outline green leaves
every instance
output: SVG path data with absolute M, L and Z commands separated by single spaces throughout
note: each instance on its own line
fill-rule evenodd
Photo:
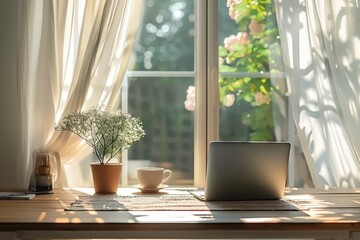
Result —
M 271 105 L 273 90 L 278 87 L 272 85 L 270 79 L 265 76 L 261 76 L 262 73 L 268 73 L 274 71 L 278 73 L 276 59 L 281 58 L 281 53 L 275 12 L 272 0 L 229 0 L 227 5 L 229 9 L 229 15 L 238 25 L 238 34 L 235 33 L 224 40 L 224 46 L 219 46 L 219 55 L 221 64 L 219 68 L 220 72 L 239 72 L 241 77 L 223 77 L 219 79 L 220 93 L 220 99 L 223 104 L 226 96 L 234 93 L 236 106 L 248 103 L 253 107 L 247 112 L 243 112 L 242 122 L 251 128 L 250 140 L 274 140 L 272 109 L 272 103 Z M 242 36 L 248 36 L 248 41 L 243 41 Z M 247 73 L 245 78 L 243 73 Z

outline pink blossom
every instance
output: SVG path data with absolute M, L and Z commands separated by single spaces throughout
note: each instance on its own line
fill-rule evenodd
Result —
M 264 94 L 261 92 L 257 92 L 255 95 L 255 100 L 256 104 L 261 105 L 265 104 L 269 104 L 271 101 L 270 95 L 268 94 Z
M 259 21 L 252 19 L 249 25 L 249 27 L 251 34 L 256 35 L 257 35 L 263 32 L 264 29 L 262 24 Z
M 235 8 L 235 5 L 240 4 L 241 4 L 243 0 L 227 0 L 227 6 L 229 9 L 229 14 L 230 18 L 236 21 L 241 14 L 241 12 Z
M 242 3 L 243 0 L 227 0 L 227 7 L 230 7 L 235 5 L 238 4 Z
M 187 90 L 187 94 L 185 102 L 184 101 L 185 109 L 187 109 L 189 111 L 194 111 L 195 109 L 195 87 L 193 86 L 189 86 Z
M 228 94 L 225 96 L 224 103 L 223 101 L 224 106 L 229 107 L 233 105 L 235 101 L 235 95 L 233 94 Z
M 234 35 L 229 36 L 229 37 L 224 39 L 224 44 L 225 48 L 229 51 L 233 51 L 234 49 L 234 45 L 239 45 L 244 46 L 250 43 L 250 41 L 249 36 L 247 32 L 239 32 L 236 36 Z
M 224 59 L 221 57 L 219 57 L 219 66 L 222 66 L 224 63 Z

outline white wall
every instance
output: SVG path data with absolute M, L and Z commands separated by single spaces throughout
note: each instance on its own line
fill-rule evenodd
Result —
M 18 0 L 1 0 L 0 3 L 0 189 L 9 188 L 21 188 L 24 184 L 23 174 L 21 170 L 19 171 L 22 167 L 17 166 L 16 162 L 19 156 L 19 150 L 24 148 L 21 145 L 22 141 L 20 141 L 20 113 L 19 90 L 17 84 L 17 46 Z

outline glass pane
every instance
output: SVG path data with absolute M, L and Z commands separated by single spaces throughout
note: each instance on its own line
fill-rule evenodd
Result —
M 184 75 L 172 72 L 194 71 L 194 0 L 175 0 L 167 1 L 145 0 L 144 5 L 142 22 L 135 45 L 132 60 L 129 69 L 133 74 L 128 78 L 127 109 L 132 115 L 140 117 L 143 123 L 146 135 L 142 140 L 134 144 L 128 151 L 128 185 L 137 185 L 136 168 L 142 166 L 158 166 L 171 169 L 173 173 L 171 179 L 165 184 L 176 185 L 193 185 L 194 174 L 194 113 L 186 109 L 184 105 L 188 86 L 194 85 L 193 75 Z
M 282 125 L 281 132 L 275 133 L 277 123 L 275 119 L 287 119 L 287 104 L 285 82 L 281 58 L 281 53 L 275 11 L 271 1 L 232 1 L 219 1 L 219 69 L 220 73 L 219 88 L 221 105 L 220 114 L 220 139 L 225 140 L 260 140 L 273 141 L 287 131 Z M 274 118 L 278 114 L 282 114 L 280 118 Z M 279 107 L 281 103 L 281 113 Z
M 173 174 L 168 184 L 176 185 L 193 184 L 194 158 L 194 115 L 192 111 L 188 111 L 184 105 L 188 86 L 194 84 L 194 78 L 155 78 L 144 77 L 140 78 L 130 78 L 128 94 L 128 110 L 133 116 L 137 116 L 141 118 L 146 135 L 142 140 L 136 143 L 130 148 L 128 153 L 129 165 L 129 185 L 136 184 L 136 168 L 142 166 L 158 166 L 171 169 Z
M 279 36 L 274 5 L 271 0 L 259 1 L 244 1 L 227 0 L 229 1 L 219 1 L 219 72 L 220 112 L 219 134 L 221 140 L 289 141 L 289 135 L 292 141 L 295 155 L 293 161 L 296 170 L 288 173 L 294 176 L 296 186 L 311 186 L 311 181 L 308 169 L 299 143 L 296 139 L 295 133 L 288 133 L 289 120 L 287 90 L 284 75 Z
M 143 19 L 138 38 L 135 44 L 135 50 L 133 59 L 134 63 L 130 70 L 137 71 L 194 71 L 194 59 L 193 55 L 194 51 L 194 0 L 176 0 L 166 1 L 146 0 L 144 3 L 144 12 Z

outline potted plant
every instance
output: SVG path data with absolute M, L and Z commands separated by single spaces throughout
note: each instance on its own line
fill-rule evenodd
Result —
M 122 167 L 121 163 L 109 163 L 116 155 L 129 148 L 136 141 L 140 140 L 145 134 L 140 119 L 132 116 L 130 114 L 119 111 L 112 111 L 96 106 L 83 111 L 72 112 L 61 118 L 59 122 L 55 125 L 55 129 L 59 131 L 69 131 L 83 139 L 87 144 L 91 146 L 93 150 L 93 154 L 97 157 L 98 163 L 91 163 L 91 167 L 95 192 L 103 194 L 112 193 L 116 193 L 120 177 Z

